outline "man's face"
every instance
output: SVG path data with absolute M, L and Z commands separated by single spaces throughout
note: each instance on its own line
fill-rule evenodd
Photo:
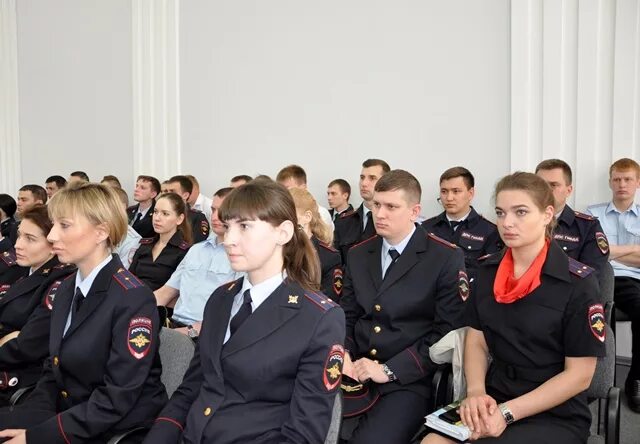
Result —
M 18 215 L 22 215 L 26 211 L 33 207 L 37 203 L 42 203 L 42 200 L 36 200 L 32 192 L 30 191 L 19 191 L 18 195 L 17 204 L 17 211 Z
M 561 210 L 566 204 L 567 200 L 573 189 L 572 185 L 567 184 L 565 176 L 561 168 L 556 168 L 547 170 L 541 169 L 536 174 L 547 182 L 553 191 L 554 201 L 554 207 L 556 212 Z
M 342 192 L 342 191 L 339 185 L 333 185 L 327 188 L 327 197 L 328 203 L 330 208 L 337 209 L 342 208 L 346 206 L 348 202 L 348 193 Z
M 410 231 L 420 213 L 420 203 L 410 204 L 406 198 L 404 190 L 391 190 L 393 191 L 375 192 L 373 198 L 372 213 L 377 234 L 383 237 L 394 246 L 401 241 Z
M 47 182 L 45 187 L 48 198 L 49 199 L 56 193 L 59 191 L 59 187 L 57 186 L 56 182 Z
M 182 197 L 182 198 L 186 203 L 189 196 L 189 192 L 183 191 L 179 182 L 170 182 L 166 184 L 167 192 L 170 193 L 175 193 Z
M 378 165 L 374 165 L 376 166 L 362 168 L 360 176 L 359 184 L 360 194 L 363 200 L 367 201 L 371 201 L 373 198 L 375 185 L 384 173 L 383 168 Z
M 212 200 L 211 213 L 211 228 L 214 233 L 218 236 L 223 236 L 225 232 L 224 224 L 220 221 L 219 217 L 219 210 L 225 198 L 214 195 Z
M 288 189 L 297 188 L 302 189 L 306 189 L 307 186 L 306 183 L 299 182 L 299 181 L 292 177 L 289 178 L 281 181 L 279 183 Z
M 613 194 L 613 200 L 619 201 L 634 200 L 636 191 L 640 185 L 640 180 L 637 174 L 632 168 L 628 170 L 613 170 L 610 177 L 609 184 Z
M 456 177 L 443 180 L 440 184 L 440 201 L 448 215 L 455 217 L 462 217 L 470 211 L 470 207 L 474 194 L 474 188 L 468 188 L 464 181 L 463 177 Z
M 151 183 L 147 181 L 142 180 L 138 180 L 136 183 L 134 193 L 134 200 L 137 202 L 145 202 L 155 198 L 157 194 L 152 188 Z

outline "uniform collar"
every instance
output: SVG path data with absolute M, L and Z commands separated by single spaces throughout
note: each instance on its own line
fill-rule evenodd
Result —
M 75 285 L 75 289 L 80 289 L 85 297 L 87 296 L 97 276 L 102 269 L 113 259 L 111 255 L 108 255 L 102 262 L 95 267 L 87 277 L 82 278 L 79 270 L 76 274 Z
M 542 273 L 567 282 L 571 281 L 568 264 L 567 256 L 557 243 L 553 239 L 550 243 L 546 259 L 542 268 Z M 501 251 L 490 256 L 485 260 L 480 262 L 488 265 L 493 265 L 498 266 L 507 250 L 507 248 L 505 248 Z
M 632 212 L 635 216 L 638 216 L 640 212 L 638 208 L 638 205 L 634 202 L 629 209 L 623 212 L 621 212 L 617 209 L 613 203 L 613 201 L 611 201 L 607 206 L 605 213 L 606 214 L 613 212 L 620 214 L 624 214 L 623 213 L 628 211 Z
M 242 296 L 246 290 L 250 290 L 252 302 L 252 311 L 255 311 L 282 283 L 286 277 L 286 272 L 282 272 L 275 275 L 256 285 L 252 285 L 247 277 L 243 278 L 243 283 L 240 291 L 238 295 Z
M 571 226 L 574 222 L 575 218 L 575 212 L 569 205 L 565 205 L 559 217 L 558 216 L 558 221 L 564 222 L 567 226 Z
M 396 250 L 400 254 L 402 254 L 416 230 L 415 223 L 413 228 L 409 234 L 404 238 L 396 245 L 391 245 L 384 237 L 382 244 L 382 251 L 383 259 L 387 255 L 389 250 L 392 248 Z

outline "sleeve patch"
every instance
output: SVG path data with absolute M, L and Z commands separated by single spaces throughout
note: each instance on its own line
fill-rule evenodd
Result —
M 152 320 L 146 317 L 135 317 L 131 319 L 128 330 L 127 341 L 128 349 L 133 357 L 139 360 L 145 357 L 149 352 L 151 348 L 152 338 Z
M 45 307 L 51 311 L 53 307 L 54 302 L 57 291 L 63 281 L 58 280 L 53 283 L 47 292 L 44 299 L 44 303 Z
M 203 235 L 207 235 L 209 232 L 209 225 L 207 221 L 206 220 L 202 220 L 200 224 L 201 228 L 201 231 Z
M 470 293 L 470 289 L 468 277 L 465 271 L 459 271 L 458 276 L 458 282 L 459 294 L 463 301 L 466 301 L 468 298 Z
M 7 284 L 5 284 L 0 286 L 0 298 L 6 294 L 9 289 L 10 289 L 11 285 Z
M 340 296 L 343 286 L 343 273 L 342 269 L 338 267 L 334 270 L 333 277 L 333 289 L 336 294 L 336 295 Z
M 602 304 L 594 304 L 589 307 L 588 312 L 588 320 L 591 331 L 595 338 L 602 343 L 604 343 L 606 338 L 605 318 Z
M 323 383 L 327 391 L 332 391 L 338 387 L 341 381 L 343 363 L 344 361 L 344 347 L 339 344 L 334 344 L 331 348 L 326 359 L 323 372 Z
M 596 240 L 598 247 L 604 256 L 605 255 L 609 253 L 609 246 L 608 241 L 606 235 L 602 232 L 596 232 Z

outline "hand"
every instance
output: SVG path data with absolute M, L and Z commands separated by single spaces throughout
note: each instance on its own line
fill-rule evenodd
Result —
M 0 432 L 0 438 L 13 438 L 5 442 L 5 444 L 26 444 L 26 429 L 6 429 L 1 431 Z
M 370 379 L 375 382 L 380 384 L 389 382 L 389 377 L 384 372 L 381 364 L 375 362 L 367 358 L 360 358 L 353 365 L 357 379 L 361 382 L 365 382 Z
M 347 376 L 355 380 L 358 380 L 357 376 L 355 375 L 355 371 L 349 353 L 345 352 L 342 373 Z
M 489 423 L 489 416 L 499 410 L 496 401 L 491 396 L 484 394 L 481 395 L 471 396 L 464 399 L 461 403 L 459 410 L 460 416 L 463 424 L 468 427 L 471 432 L 477 432 L 483 435 L 487 431 Z M 502 416 L 500 412 L 498 413 Z
M 173 329 L 174 331 L 179 332 L 185 335 L 189 334 L 188 333 L 188 331 L 187 327 L 180 327 L 182 328 L 177 328 Z
M 506 421 L 498 407 L 493 413 L 489 415 L 488 419 L 485 423 L 485 433 L 482 437 L 499 437 L 503 433 L 507 426 Z

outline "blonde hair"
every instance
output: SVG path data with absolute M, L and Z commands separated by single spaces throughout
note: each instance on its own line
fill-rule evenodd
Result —
M 310 228 L 313 235 L 322 242 L 327 244 L 331 244 L 333 240 L 333 231 L 321 218 L 318 209 L 318 204 L 312 195 L 307 190 L 294 188 L 289 190 L 293 198 L 297 212 L 302 212 L 310 211 L 312 215 L 310 223 Z
M 54 195 L 48 205 L 49 216 L 53 219 L 59 219 L 65 217 L 83 216 L 87 218 L 93 226 L 104 224 L 107 228 L 109 234 L 106 241 L 107 247 L 111 249 L 118 245 L 127 234 L 127 222 L 126 215 L 122 210 L 119 196 L 111 187 L 100 184 L 83 182 L 74 182 L 69 184 Z

